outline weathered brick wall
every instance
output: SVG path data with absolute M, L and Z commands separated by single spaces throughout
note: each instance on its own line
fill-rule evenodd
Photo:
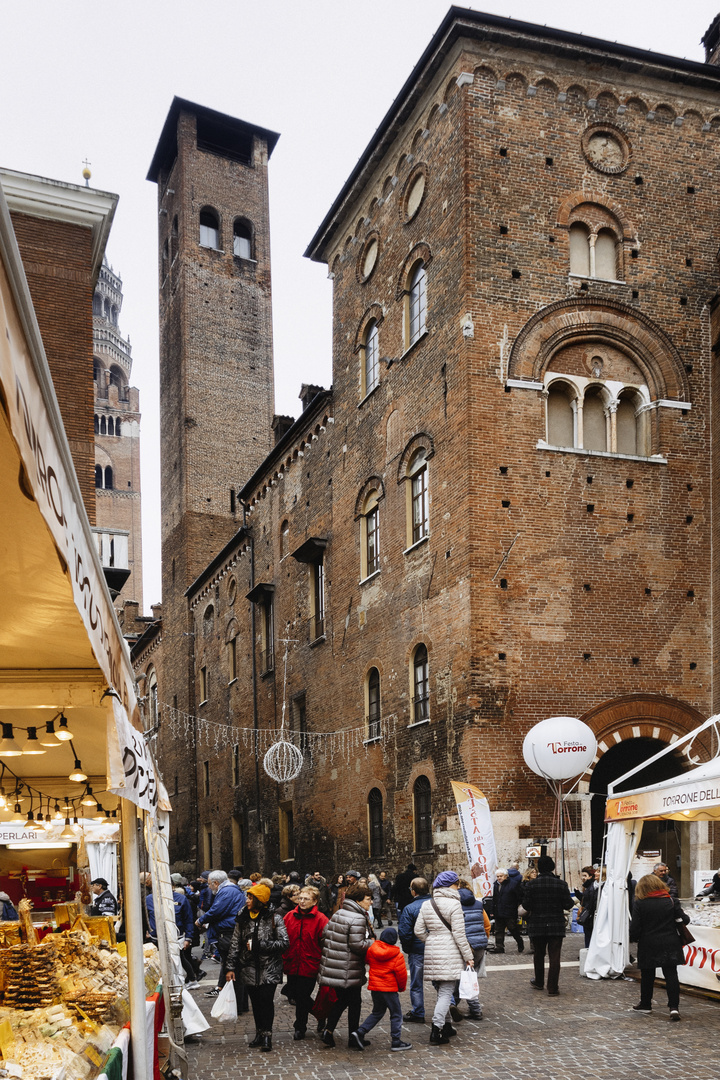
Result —
M 12 220 L 39 326 L 85 506 L 91 523 L 95 521 L 92 342 L 92 236 L 89 228 L 13 212 Z

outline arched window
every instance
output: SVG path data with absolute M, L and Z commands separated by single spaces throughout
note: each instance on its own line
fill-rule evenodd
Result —
M 570 252 L 570 274 L 594 279 L 617 280 L 618 276 L 617 258 L 618 246 L 618 237 L 611 228 L 591 228 L 583 222 L 576 221 L 569 228 Z
M 97 414 L 95 414 L 94 417 L 94 432 L 95 434 L 99 434 L 100 430 L 99 421 Z
M 96 291 L 93 296 L 93 300 L 92 311 L 94 316 L 102 316 L 102 312 L 103 308 L 102 299 L 101 295 Z
M 407 470 L 408 482 L 409 511 L 408 516 L 408 547 L 416 543 L 428 536 L 429 528 L 428 469 L 425 448 L 420 448 L 412 457 Z
M 412 665 L 412 684 L 413 688 L 412 707 L 412 723 L 418 723 L 429 719 L 429 665 L 427 647 L 423 644 L 419 644 L 414 651 Z
M 110 385 L 113 385 L 121 389 L 125 382 L 123 370 L 114 364 L 110 369 Z
M 170 264 L 172 265 L 178 253 L 178 218 L 176 214 L 173 219 L 170 241 Z
M 248 223 L 241 219 L 236 219 L 233 228 L 233 253 L 236 257 L 247 260 L 252 259 L 252 232 Z
M 574 433 L 575 425 L 572 405 L 573 395 L 567 384 L 555 381 L 551 384 L 548 390 L 547 405 L 547 440 L 549 445 L 568 447 L 573 447 L 575 443 Z
M 416 779 L 413 788 L 414 843 L 416 852 L 432 851 L 433 845 L 432 812 L 431 803 L 431 785 L 427 776 L 421 775 Z
M 158 722 L 158 689 L 156 671 L 152 668 L 148 677 L 148 704 L 149 718 L 153 727 Z
M 111 320 L 113 325 L 117 327 L 118 321 L 118 309 L 116 305 L 113 305 L 111 311 Z
M 425 333 L 426 327 L 427 300 L 426 281 L 426 271 L 423 262 L 419 261 L 414 266 L 409 273 L 407 291 L 406 328 L 406 347 L 409 348 L 413 344 Z
M 111 307 L 109 299 L 106 298 L 104 302 L 104 317 L 109 321 L 111 321 Z
M 106 466 L 104 470 L 104 487 L 109 490 L 113 490 L 113 471 L 111 466 Z
M 366 497 L 361 514 L 361 578 L 365 579 L 380 570 L 379 504 L 379 491 L 375 488 Z
M 100 417 L 100 434 L 107 435 L 107 421 L 105 416 Z
M 100 361 L 96 358 L 94 358 L 93 363 L 93 380 L 103 386 L 104 384 L 102 377 L 104 370 L 103 366 Z
M 286 518 L 282 523 L 280 529 L 280 557 L 282 558 L 288 554 L 289 528 L 289 523 Z
M 570 227 L 569 233 L 570 241 L 570 273 L 585 277 L 590 277 L 590 267 L 589 228 L 581 222 L 575 222 Z
M 199 219 L 200 233 L 199 241 L 201 246 L 215 249 L 219 249 L 219 220 L 217 214 L 212 208 L 206 207 L 200 213 Z
M 589 387 L 585 394 L 583 401 L 583 449 L 608 451 L 607 425 L 604 402 L 600 389 L 596 387 Z
M 620 395 L 616 415 L 616 438 L 617 452 L 622 454 L 646 456 L 648 452 L 646 441 L 645 421 L 646 413 L 637 411 L 642 401 L 636 392 L 629 390 L 623 390 Z
M 381 734 L 380 676 L 377 668 L 373 667 L 369 671 L 366 682 L 366 693 L 367 699 L 366 704 L 367 712 L 366 731 L 368 740 L 380 738 Z
M 364 336 L 362 378 L 362 391 L 363 397 L 370 393 L 379 383 L 379 334 L 377 322 L 373 319 L 369 322 Z
M 594 277 L 607 280 L 617 280 L 617 241 L 613 232 L 609 229 L 602 229 L 598 232 L 595 244 L 595 270 Z
M 115 426 L 113 418 L 109 416 L 108 421 L 108 435 L 115 436 Z
M 161 275 L 163 282 L 167 276 L 169 265 L 169 241 L 166 239 L 163 245 L 162 252 L 162 258 Z
M 383 804 L 382 792 L 377 788 L 372 788 L 368 796 L 369 852 L 370 858 L 384 856 Z
M 95 488 L 102 488 L 103 484 L 103 470 L 101 465 L 95 465 Z

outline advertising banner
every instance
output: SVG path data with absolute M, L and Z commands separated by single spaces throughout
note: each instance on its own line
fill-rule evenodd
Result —
M 467 784 L 462 784 L 452 781 L 452 786 L 458 812 L 459 821 L 465 843 L 473 890 L 476 896 L 484 898 L 492 894 L 497 858 L 489 804 L 485 796 L 477 787 Z
M 108 767 L 107 790 L 130 801 L 155 816 L 158 806 L 166 810 L 170 809 L 167 792 L 157 776 L 155 766 L 144 736 L 131 725 L 124 707 L 116 696 L 108 696 L 110 704 L 107 722 Z
M 684 947 L 685 965 L 678 967 L 678 977 L 682 984 L 705 988 L 716 992 L 720 991 L 720 929 L 691 923 L 689 928 L 696 941 Z
M 656 790 L 649 790 L 608 798 L 606 806 L 606 822 L 640 818 L 668 817 L 680 820 L 703 820 L 717 817 L 720 806 L 720 778 L 693 779 L 690 772 L 687 780 L 679 778 Z

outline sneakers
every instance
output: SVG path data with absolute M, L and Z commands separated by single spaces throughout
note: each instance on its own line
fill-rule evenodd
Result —
M 412 1023 L 425 1024 L 425 1018 L 417 1015 L 413 1011 L 409 1011 L 403 1015 L 403 1020 L 408 1023 Z
M 293 1033 L 293 1041 L 300 1041 L 305 1039 L 305 1031 L 295 1029 Z
M 530 981 L 530 985 L 534 988 L 542 991 L 544 989 L 543 985 L 538 983 L 535 979 L 531 979 Z
M 201 969 L 197 971 L 196 977 L 198 982 L 202 980 L 207 977 L 207 971 Z
M 517 942 L 518 954 L 522 954 L 524 951 L 525 947 L 524 943 L 521 938 Z
M 350 1034 L 348 1042 L 348 1048 L 353 1050 L 364 1051 L 365 1047 L 363 1036 L 358 1030 Z
M 220 990 L 217 986 L 206 992 L 204 996 L 207 998 L 218 998 Z
M 392 1051 L 404 1051 L 412 1049 L 412 1044 L 401 1040 L 392 1043 L 391 1048 Z
M 681 1018 L 678 1009 L 670 1009 L 670 1020 L 674 1022 L 679 1022 Z
M 646 1006 L 641 1003 L 633 1006 L 632 1009 L 633 1011 L 644 1014 L 651 1014 L 651 1007 Z
M 328 1030 L 324 1030 L 321 1036 L 322 1043 L 325 1048 L 335 1048 L 336 1044 L 335 1043 L 333 1032 Z

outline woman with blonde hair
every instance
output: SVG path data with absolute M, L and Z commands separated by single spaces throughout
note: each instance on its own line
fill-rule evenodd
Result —
M 635 1012 L 650 1014 L 652 1009 L 652 999 L 656 968 L 661 967 L 665 981 L 671 1021 L 679 1021 L 679 984 L 677 967 L 685 963 L 683 943 L 679 935 L 679 928 L 691 920 L 683 910 L 678 899 L 671 896 L 666 885 L 657 875 L 649 874 L 639 880 L 636 887 L 630 929 L 630 940 L 638 943 L 638 965 L 641 971 L 641 989 L 640 1002 L 632 1008 Z

